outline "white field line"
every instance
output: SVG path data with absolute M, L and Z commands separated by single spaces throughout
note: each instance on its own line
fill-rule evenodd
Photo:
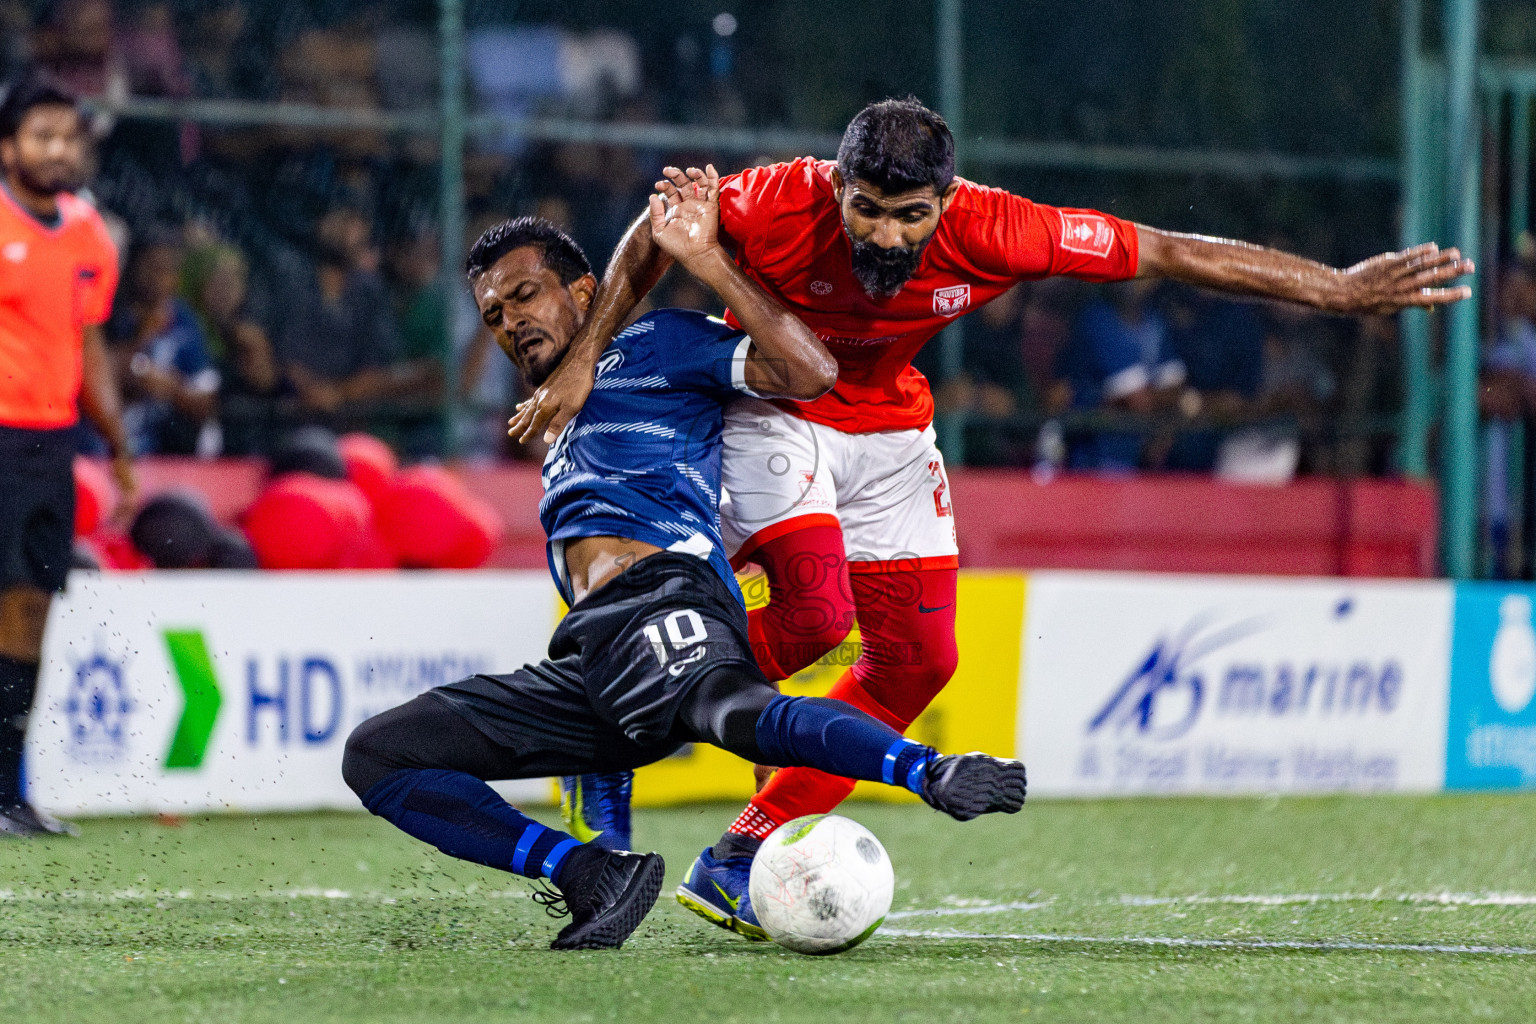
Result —
M 1220 904 L 1237 905 L 1280 906 L 1351 902 L 1423 904 L 1457 906 L 1536 906 L 1536 895 L 1519 893 L 1465 893 L 1443 892 L 1437 893 L 1389 894 L 1378 891 L 1368 893 L 1237 894 L 1160 897 L 1124 895 L 1119 898 L 1119 904 L 1130 906 L 1163 906 Z
M 1231 894 L 1213 895 L 1163 896 L 1122 895 L 1114 899 L 1096 902 L 1100 905 L 1139 907 L 1214 905 L 1283 906 L 1361 902 L 1366 903 L 1455 906 L 1536 906 L 1536 894 L 1516 893 L 1458 893 L 1452 892 L 1395 894 L 1378 891 L 1367 893 Z M 887 914 L 887 920 L 993 914 L 1030 911 L 1050 907 L 1056 902 L 1053 898 L 1033 901 L 1002 903 L 975 901 L 937 908 L 901 910 Z
M 1148 936 L 1129 936 L 1123 937 L 1017 933 L 995 933 L 894 929 L 881 929 L 878 935 L 893 938 L 922 938 L 942 940 L 1019 941 L 1032 943 L 1122 945 L 1229 950 L 1264 950 L 1337 952 L 1344 951 L 1424 953 L 1429 954 L 1473 954 L 1519 956 L 1536 956 L 1536 949 L 1523 947 L 1446 944 L 1380 943 L 1348 941 L 1311 941 L 1227 940 Z
M 929 909 L 915 909 L 889 912 L 886 917 L 887 921 L 917 918 L 980 915 L 1029 911 L 1049 907 L 1053 902 L 1048 900 L 1035 902 L 1017 902 L 997 904 L 980 904 L 973 906 L 957 906 Z

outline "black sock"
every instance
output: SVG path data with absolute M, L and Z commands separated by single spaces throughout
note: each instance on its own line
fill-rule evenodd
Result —
M 20 662 L 0 655 L 0 806 L 18 803 L 21 798 L 21 764 L 27 719 L 31 710 L 37 686 L 39 667 L 37 663 Z
M 749 836 L 726 832 L 713 847 L 712 854 L 718 861 L 742 856 L 754 857 L 762 844 L 762 840 Z

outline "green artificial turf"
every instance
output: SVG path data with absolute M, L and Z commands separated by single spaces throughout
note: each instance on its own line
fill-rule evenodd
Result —
M 0 843 L 0 1021 L 310 1022 L 345 1021 L 925 1022 L 930 1021 L 1536 1021 L 1536 955 L 1381 949 L 1385 945 L 1493 946 L 1536 951 L 1536 796 L 1038 802 L 1016 817 L 957 824 L 920 808 L 861 804 L 844 809 L 879 834 L 897 865 L 896 915 L 867 944 L 841 957 L 809 958 L 738 939 L 687 914 L 670 897 L 692 856 L 729 821 L 735 807 L 703 806 L 637 813 L 636 845 L 666 854 L 669 883 L 656 910 L 622 952 L 553 953 L 545 947 L 557 928 L 528 897 L 528 882 L 450 860 L 363 814 L 199 818 L 174 828 L 135 818 L 85 821 L 80 839 Z M 1264 948 L 1252 942 L 1323 944 L 1306 948 Z

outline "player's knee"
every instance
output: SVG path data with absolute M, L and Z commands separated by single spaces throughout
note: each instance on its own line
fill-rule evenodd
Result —
M 694 688 L 679 709 L 679 718 L 692 736 L 754 762 L 760 762 L 762 755 L 757 743 L 757 730 L 760 717 L 778 695 L 777 689 L 755 672 L 747 672 L 735 667 L 727 667 L 709 673 Z
M 921 670 L 927 687 L 934 695 L 945 686 L 956 673 L 959 663 L 959 654 L 957 645 L 951 640 L 946 643 L 930 643 L 924 645 Z
M 40 660 L 44 633 L 51 597 L 48 592 L 28 586 L 8 588 L 0 592 L 0 654 L 24 663 L 35 663 Z
M 954 675 L 958 666 L 958 651 L 954 643 L 888 643 L 875 647 L 866 639 L 864 662 L 854 671 L 858 687 L 879 710 L 870 709 L 878 718 L 904 730 L 923 712 Z M 832 695 L 861 707 L 864 702 L 833 691 Z
M 901 667 L 897 685 L 899 709 L 904 719 L 913 720 L 925 709 L 954 676 L 958 666 L 958 652 L 953 644 L 943 645 L 924 644 L 914 661 Z
M 402 767 L 394 756 L 394 746 L 388 735 L 394 730 L 384 714 L 363 722 L 354 729 L 345 743 L 342 764 L 343 779 L 360 799 L 379 782 Z

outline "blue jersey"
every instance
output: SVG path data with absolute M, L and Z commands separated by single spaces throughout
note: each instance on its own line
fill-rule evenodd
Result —
M 617 335 L 598 360 L 593 391 L 581 411 L 567 424 L 550 449 L 543 467 L 544 496 L 538 512 L 547 535 L 550 570 L 564 599 L 573 602 L 563 556 L 563 543 L 575 537 L 619 536 L 707 559 L 734 593 L 740 595 L 719 534 L 720 468 L 724 407 L 734 398 L 749 393 L 743 376 L 751 338 L 718 319 L 690 310 L 664 309 L 648 313 Z

